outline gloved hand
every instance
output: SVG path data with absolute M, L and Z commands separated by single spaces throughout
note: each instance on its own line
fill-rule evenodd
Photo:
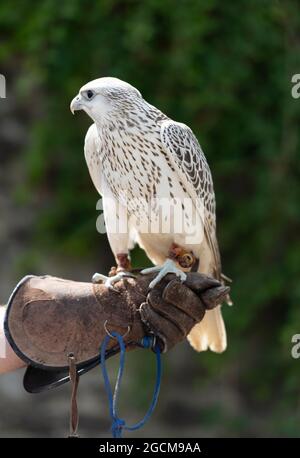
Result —
M 38 277 L 33 276 L 25 277 L 16 287 L 8 304 L 5 322 L 5 334 L 13 350 L 29 365 L 24 378 L 24 387 L 31 392 L 35 392 L 59 385 L 68 380 L 69 366 L 69 358 L 72 353 L 79 375 L 98 365 L 100 348 L 106 334 L 115 331 L 122 335 L 127 351 L 140 346 L 144 336 L 149 333 L 158 336 L 161 351 L 166 351 L 185 338 L 194 325 L 202 320 L 206 310 L 212 308 L 221 303 L 230 290 L 214 279 L 198 273 L 187 273 L 187 278 L 183 285 L 174 275 L 167 275 L 154 289 L 149 292 L 149 285 L 155 274 L 147 275 L 139 275 L 135 278 L 125 278 L 116 284 L 114 290 L 110 290 L 103 285 L 77 282 L 48 276 Z M 119 352 L 118 342 L 114 338 L 108 343 L 106 357 L 110 357 Z
M 219 281 L 205 275 L 191 272 L 187 274 L 187 280 L 183 283 L 172 276 L 168 276 L 152 290 L 148 293 L 147 300 L 140 307 L 141 319 L 148 331 L 158 336 L 160 340 L 161 350 L 165 352 L 169 350 L 175 345 L 187 336 L 192 328 L 203 319 L 206 311 L 212 309 L 222 303 L 231 288 L 223 286 Z

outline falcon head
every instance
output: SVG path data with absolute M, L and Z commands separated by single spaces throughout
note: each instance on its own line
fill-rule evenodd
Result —
M 77 96 L 71 101 L 70 109 L 72 113 L 79 110 L 83 110 L 97 123 L 101 122 L 103 119 L 108 118 L 117 112 L 121 112 L 132 107 L 132 102 L 136 99 L 142 99 L 140 92 L 135 88 L 129 84 L 117 78 L 109 77 L 104 77 L 92 81 L 84 85 L 80 90 Z

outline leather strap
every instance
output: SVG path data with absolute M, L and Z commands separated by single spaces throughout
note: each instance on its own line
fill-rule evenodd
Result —
M 72 389 L 70 405 L 70 430 L 69 437 L 78 437 L 78 428 L 79 418 L 77 402 L 77 393 L 79 382 L 79 377 L 77 372 L 76 363 L 76 359 L 74 354 L 70 353 L 68 357 L 69 367 L 69 375 Z

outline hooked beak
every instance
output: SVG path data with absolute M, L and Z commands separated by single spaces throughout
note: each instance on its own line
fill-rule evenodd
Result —
M 70 105 L 70 109 L 73 115 L 74 115 L 74 112 L 82 109 L 82 105 L 81 96 L 79 95 L 77 95 L 72 101 Z

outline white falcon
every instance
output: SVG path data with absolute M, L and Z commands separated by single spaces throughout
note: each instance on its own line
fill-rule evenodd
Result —
M 152 287 L 167 273 L 173 272 L 183 280 L 185 279 L 184 268 L 190 267 L 195 260 L 194 269 L 221 280 L 221 265 L 216 233 L 215 198 L 211 173 L 205 157 L 197 140 L 190 128 L 183 124 L 172 120 L 158 109 L 147 102 L 138 90 L 129 84 L 116 78 L 105 77 L 94 80 L 83 86 L 71 103 L 71 111 L 83 110 L 94 120 L 85 137 L 85 156 L 91 177 L 96 188 L 103 198 L 104 217 L 110 245 L 115 256 L 118 268 L 116 275 L 108 280 L 103 275 L 95 274 L 94 279 L 107 281 L 108 286 L 121 277 L 122 272 L 130 270 L 130 250 L 136 243 L 143 248 L 155 267 L 149 268 L 159 273 L 153 282 Z M 203 321 L 195 326 L 189 334 L 188 340 L 197 351 L 210 350 L 221 353 L 226 347 L 226 333 L 220 306 L 207 312 Z M 163 212 L 161 202 L 170 202 L 169 215 Z M 168 230 L 162 230 L 162 224 L 169 218 Z

